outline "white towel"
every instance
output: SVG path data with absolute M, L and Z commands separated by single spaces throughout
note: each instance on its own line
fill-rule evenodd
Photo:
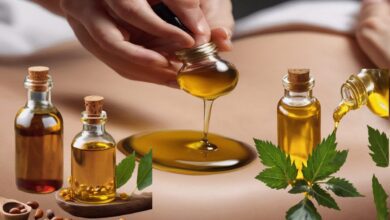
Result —
M 37 5 L 29 1 L 21 0 L 0 0 L 0 56 L 6 56 L 8 57 L 26 55 L 30 54 L 40 49 L 48 47 L 61 42 L 75 39 L 73 32 L 67 23 L 64 19 L 51 13 Z
M 304 25 L 322 28 L 352 35 L 360 8 L 360 2 L 344 0 L 326 0 L 321 1 L 307 0 L 305 1 L 290 1 L 255 13 L 241 19 L 236 22 L 235 37 L 241 37 L 265 30 L 273 27 L 291 25 Z

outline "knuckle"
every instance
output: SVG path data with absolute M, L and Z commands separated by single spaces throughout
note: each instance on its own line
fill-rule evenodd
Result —
M 382 30 L 383 26 L 382 23 L 382 19 L 381 19 L 378 17 L 373 16 L 368 18 L 367 18 L 362 21 L 360 25 L 360 30 L 362 31 L 366 29 L 377 30 L 377 31 Z
M 116 5 L 115 10 L 117 14 L 117 15 L 123 18 L 129 17 L 130 15 L 135 13 L 140 10 L 141 10 L 140 5 L 134 1 L 119 1 L 117 7 Z

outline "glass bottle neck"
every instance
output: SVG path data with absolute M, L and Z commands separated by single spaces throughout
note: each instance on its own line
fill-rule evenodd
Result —
M 354 109 L 355 109 L 359 108 L 367 103 L 368 95 L 371 92 L 369 88 L 365 86 L 364 81 L 361 80 L 359 76 L 355 75 L 352 75 L 347 81 L 347 82 L 342 85 L 341 91 L 341 95 L 344 102 L 346 102 L 350 103 L 353 108 Z
M 101 135 L 105 133 L 105 124 L 103 123 L 99 123 L 95 124 L 86 122 L 83 122 L 83 131 L 81 132 L 89 133 L 89 134 L 93 133 L 95 135 Z
M 220 60 L 219 56 L 215 53 L 211 54 L 209 54 L 202 57 L 195 57 L 197 58 L 183 60 L 184 67 L 185 66 L 204 66 L 208 64 L 206 63 L 214 63 L 219 61 Z
M 29 89 L 28 90 L 28 94 L 27 107 L 32 108 L 37 108 L 35 107 L 44 108 L 52 107 L 51 97 L 51 93 L 50 90 L 44 91 L 36 91 Z
M 285 93 L 283 98 L 282 101 L 286 104 L 292 106 L 305 106 L 311 103 L 312 101 L 313 96 L 312 95 L 312 90 L 298 92 L 285 89 Z

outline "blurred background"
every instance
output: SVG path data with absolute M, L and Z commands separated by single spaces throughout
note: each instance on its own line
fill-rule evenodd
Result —
M 272 28 L 289 25 L 292 26 L 296 25 L 314 27 L 339 32 L 345 34 L 352 34 L 360 4 L 359 0 L 232 0 L 233 6 L 233 13 L 236 20 L 235 38 L 239 38 L 263 32 Z M 61 17 L 55 15 L 40 7 L 32 1 L 24 0 L 0 0 L 0 58 L 9 57 L 30 55 L 38 50 L 52 46 L 56 44 L 75 40 L 73 33 L 66 21 Z

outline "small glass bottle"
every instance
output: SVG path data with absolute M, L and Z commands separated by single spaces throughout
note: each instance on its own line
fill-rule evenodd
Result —
M 83 130 L 72 140 L 71 169 L 71 185 L 72 197 L 79 202 L 96 204 L 109 202 L 115 199 L 116 190 L 115 185 L 115 167 L 116 163 L 115 148 L 115 142 L 112 136 L 105 131 L 105 125 L 107 118 L 106 112 L 102 110 L 103 106 L 103 97 L 97 96 L 88 96 L 84 98 L 86 110 L 82 114 Z
M 389 70 L 381 69 L 363 69 L 357 74 L 351 75 L 347 81 L 343 84 L 341 88 L 341 92 L 342 100 L 339 105 L 334 112 L 333 116 L 335 124 L 336 129 L 338 125 L 343 116 L 344 116 L 351 110 L 358 109 L 365 105 L 369 108 L 371 112 L 380 117 L 389 118 L 389 89 L 390 77 Z
M 285 95 L 280 100 L 277 107 L 277 117 L 278 145 L 288 154 L 289 154 L 299 170 L 302 168 L 302 164 L 306 164 L 309 155 L 320 142 L 321 136 L 321 109 L 319 101 L 312 95 L 312 90 L 314 86 L 314 78 L 310 76 L 310 71 L 307 69 L 288 69 L 288 75 L 283 77 L 283 85 L 285 89 Z M 302 177 L 302 173 L 300 171 L 298 178 Z
M 183 90 L 194 96 L 207 100 L 213 100 L 228 93 L 234 89 L 238 82 L 238 72 L 232 64 L 222 59 L 218 56 L 216 44 L 210 42 L 191 49 L 184 49 L 176 52 L 178 59 L 183 62 L 183 66 L 179 71 L 177 78 L 178 83 Z
M 35 66 L 28 69 L 28 75 L 25 79 L 24 84 L 28 91 L 28 99 L 26 105 L 18 111 L 15 120 L 15 145 L 16 149 L 15 156 L 16 183 L 18 188 L 23 191 L 35 193 L 49 193 L 61 188 L 63 181 L 63 120 L 60 113 L 51 101 L 51 91 L 53 84 L 49 72 L 49 68 L 45 67 Z

